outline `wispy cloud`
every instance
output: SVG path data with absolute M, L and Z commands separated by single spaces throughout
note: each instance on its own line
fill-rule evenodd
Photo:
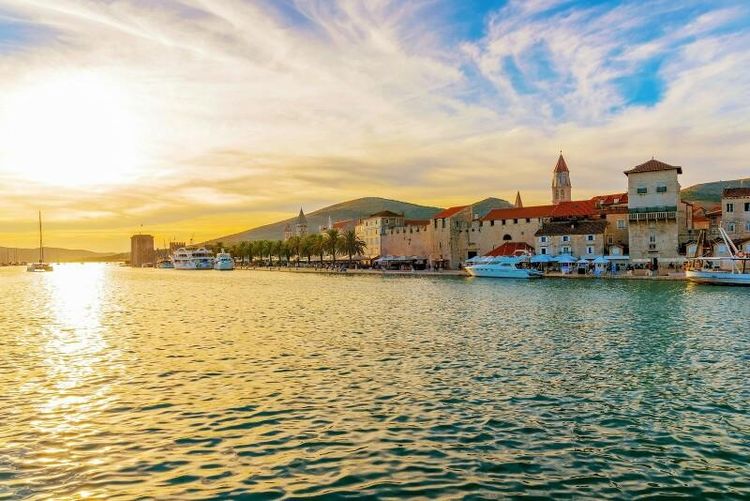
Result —
M 49 206 L 64 239 L 101 227 L 97 247 L 123 248 L 123 235 L 142 222 L 162 231 L 193 226 L 197 238 L 215 236 L 221 227 L 239 230 L 304 205 L 309 208 L 349 198 L 377 195 L 435 204 L 471 201 L 489 195 L 510 197 L 520 188 L 527 203 L 548 199 L 548 178 L 557 150 L 564 147 L 571 166 L 575 191 L 581 196 L 625 186 L 621 170 L 653 154 L 686 167 L 683 183 L 746 175 L 750 74 L 748 9 L 743 2 L 635 2 L 509 1 L 495 9 L 475 11 L 435 1 L 400 2 L 189 0 L 97 2 L 86 0 L 0 0 L 0 25 L 11 27 L 0 41 L 0 123 L 12 128 L 15 117 L 4 112 L 17 94 L 35 82 L 94 74 L 115 86 L 128 115 L 138 127 L 130 182 L 60 189 L 37 183 L 15 165 L 0 165 L 6 211 L 0 217 L 3 228 L 18 228 L 18 220 L 33 219 L 32 206 Z M 481 31 L 469 33 L 456 28 L 472 15 Z M 0 159 L 9 146 L 0 137 Z

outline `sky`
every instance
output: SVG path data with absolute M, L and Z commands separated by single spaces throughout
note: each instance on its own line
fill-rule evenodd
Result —
M 549 203 L 552 170 L 562 149 L 571 172 L 574 199 L 627 190 L 623 171 L 652 157 L 683 168 L 682 185 L 750 176 L 750 3 L 743 0 L 692 1 L 448 0 L 435 1 L 247 0 L 0 0 L 0 246 L 34 247 L 37 209 L 44 211 L 47 245 L 103 251 L 127 251 L 131 234 L 142 231 L 156 235 L 157 244 L 172 239 L 201 241 L 294 216 L 302 205 L 307 212 L 345 200 L 371 195 L 437 206 L 467 204 L 492 195 L 513 201 L 519 189 L 526 205 Z

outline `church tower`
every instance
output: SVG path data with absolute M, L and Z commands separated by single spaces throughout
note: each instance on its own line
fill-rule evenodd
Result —
M 517 193 L 514 206 L 516 208 L 523 208 L 523 204 L 521 198 L 520 191 L 517 191 Z
M 296 236 L 303 237 L 307 235 L 307 227 L 308 229 L 307 220 L 301 207 L 297 220 L 295 224 L 295 229 L 294 233 Z
M 571 188 L 572 190 L 569 171 L 561 150 L 559 158 L 553 172 L 552 191 L 552 201 L 555 205 L 561 202 L 570 201 L 571 199 Z

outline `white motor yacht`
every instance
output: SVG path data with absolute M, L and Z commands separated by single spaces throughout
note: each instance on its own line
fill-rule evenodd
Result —
M 232 254 L 225 252 L 223 248 L 220 253 L 217 254 L 214 264 L 214 269 L 222 271 L 229 271 L 234 270 L 234 260 L 231 255 Z
M 181 247 L 173 255 L 172 259 L 175 269 L 180 270 L 209 270 L 213 269 L 214 263 L 214 259 L 213 255 L 210 251 L 203 247 L 197 249 L 186 247 Z
M 495 257 L 497 258 L 484 259 L 466 267 L 467 272 L 472 276 L 479 277 L 527 279 L 543 277 L 543 273 L 539 271 L 519 266 L 528 260 L 522 257 Z

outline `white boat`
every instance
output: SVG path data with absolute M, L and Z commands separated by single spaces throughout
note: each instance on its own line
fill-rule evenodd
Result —
M 229 271 L 234 270 L 234 260 L 231 255 L 232 254 L 225 252 L 223 248 L 222 251 L 216 255 L 216 258 L 214 264 L 214 269 L 222 271 Z
M 214 261 L 213 255 L 210 251 L 203 247 L 195 249 L 187 247 L 184 247 L 179 249 L 173 254 L 172 259 L 175 269 L 180 270 L 209 270 L 213 269 Z
M 718 256 L 708 257 L 702 256 L 693 258 L 688 260 L 688 267 L 685 273 L 687 279 L 692 282 L 701 284 L 722 285 L 739 285 L 750 286 L 750 258 L 736 247 L 720 224 L 719 231 L 729 253 L 728 257 Z M 696 255 L 702 248 L 704 234 L 702 234 L 697 245 Z M 722 265 L 728 264 L 730 269 L 721 269 Z
M 527 279 L 543 277 L 543 273 L 539 271 L 528 268 L 521 267 L 520 265 L 528 260 L 521 257 L 497 257 L 499 258 L 484 259 L 466 267 L 466 271 L 472 276 L 479 277 Z
M 174 269 L 175 267 L 173 261 L 169 258 L 164 258 L 166 259 L 161 259 L 157 261 L 155 267 L 159 269 Z
M 39 210 L 39 261 L 35 263 L 31 263 L 27 265 L 27 272 L 49 272 L 53 271 L 53 267 L 49 264 L 44 262 L 43 244 L 42 237 L 42 228 L 41 213 Z

